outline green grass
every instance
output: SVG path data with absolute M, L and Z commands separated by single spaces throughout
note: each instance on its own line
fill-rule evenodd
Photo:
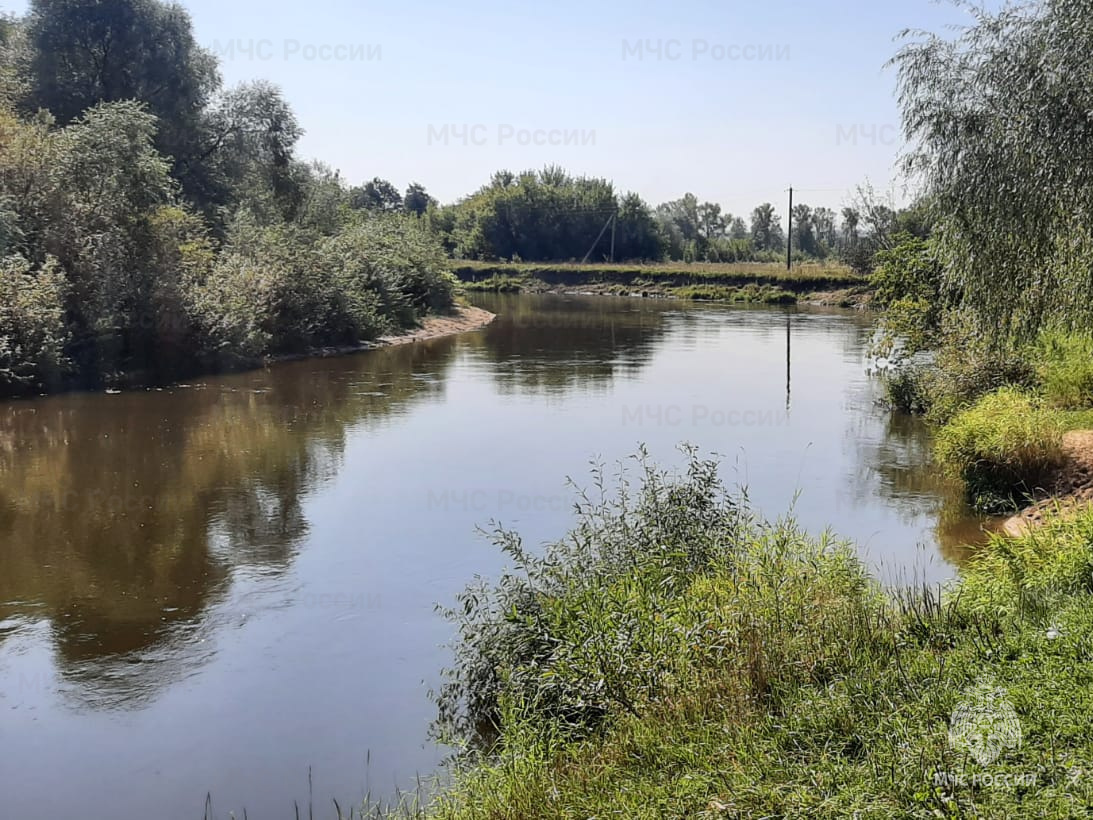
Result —
M 465 639 L 446 705 L 484 710 L 497 729 L 497 742 L 458 771 L 449 789 L 422 815 L 442 818 L 743 817 L 1071 817 L 1093 802 L 1093 663 L 1093 512 L 1053 524 L 1020 540 L 992 539 L 943 595 L 936 590 L 888 592 L 872 581 L 853 550 L 830 537 L 811 538 L 790 522 L 763 522 L 751 514 L 742 498 L 725 493 L 709 464 L 693 457 L 685 475 L 672 477 L 644 465 L 636 488 L 623 479 L 615 502 L 604 501 L 602 475 L 581 501 L 579 521 L 570 537 L 538 557 L 525 553 L 516 535 L 501 532 L 499 540 L 517 566 L 495 586 L 469 590 L 454 614 Z M 997 759 L 978 761 L 967 744 L 950 741 L 950 723 L 958 707 L 979 702 L 1014 711 L 1022 742 L 1001 749 Z
M 678 287 L 693 285 L 716 285 L 735 287 L 771 285 L 795 292 L 863 286 L 869 281 L 841 265 L 812 263 L 798 264 L 789 272 L 782 265 L 771 263 L 669 263 L 642 265 L 638 264 L 513 263 L 454 262 L 453 272 L 465 284 L 498 277 L 540 281 L 550 285 L 576 286 L 595 284 L 615 284 Z
M 1045 333 L 1036 347 L 1037 375 L 1045 400 L 1054 407 L 1065 409 L 1079 409 L 1093 407 L 1093 336 L 1080 334 Z
M 759 286 L 751 284 L 741 287 L 730 287 L 714 285 L 702 285 L 688 286 L 672 289 L 671 293 L 677 298 L 699 301 L 721 301 L 743 303 L 778 304 L 796 304 L 798 300 L 796 294 L 769 285 Z
M 1030 495 L 1062 460 L 1061 442 L 1066 425 L 1058 412 L 1041 407 L 1036 398 L 1016 388 L 1006 387 L 982 397 L 975 404 L 959 413 L 938 430 L 935 445 L 937 460 L 948 473 L 964 480 L 970 498 L 977 507 L 989 511 L 1013 510 L 1021 500 Z
M 461 286 L 464 291 L 471 292 L 518 293 L 524 291 L 527 282 L 522 277 L 494 274 L 487 278 L 471 281 L 462 281 Z

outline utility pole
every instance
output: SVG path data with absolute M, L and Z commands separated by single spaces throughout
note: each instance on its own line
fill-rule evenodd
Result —
M 593 244 L 582 260 L 582 264 L 587 263 L 589 258 L 603 236 L 609 226 L 613 227 L 615 216 L 613 213 L 604 224 L 601 230 Z M 613 258 L 613 247 L 612 249 L 612 260 Z
M 793 189 L 791 185 L 789 189 L 789 207 L 787 225 L 787 271 L 791 271 L 792 259 L 792 230 L 793 208 Z

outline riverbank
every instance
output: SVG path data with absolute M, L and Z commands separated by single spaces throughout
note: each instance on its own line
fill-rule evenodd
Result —
M 483 309 L 467 305 L 454 305 L 450 312 L 429 315 L 423 319 L 417 327 L 398 334 L 384 336 L 352 346 L 331 346 L 316 348 L 297 354 L 284 354 L 266 357 L 263 363 L 267 365 L 288 361 L 341 356 L 387 347 L 423 341 L 482 329 L 494 321 L 496 315 Z
M 154 374 L 146 371 L 113 373 L 98 384 L 84 384 L 77 382 L 60 382 L 50 391 L 31 394 L 14 394 L 0 397 L 0 401 L 77 392 L 92 392 L 104 389 L 112 393 L 121 391 L 164 386 L 183 380 L 190 380 L 204 376 L 248 371 L 281 363 L 317 358 L 339 357 L 381 348 L 418 342 L 478 330 L 487 326 L 497 317 L 493 313 L 474 306 L 455 304 L 449 312 L 428 315 L 416 327 L 397 334 L 388 335 L 354 345 L 319 346 L 297 353 L 275 354 L 244 361 L 236 359 L 217 368 L 189 372 L 166 379 L 156 378 Z
M 1053 516 L 1072 515 L 1093 504 L 1093 430 L 1071 430 L 1064 434 L 1061 444 L 1062 460 L 1060 467 L 1049 477 L 1044 490 L 1048 497 L 1029 506 L 1007 520 L 1003 526 L 1003 531 L 1010 536 L 1019 537 L 1042 526 Z
M 618 264 L 579 265 L 564 264 L 460 262 L 452 269 L 466 291 L 586 294 L 639 296 L 739 303 L 782 304 L 806 303 L 829 306 L 862 307 L 868 303 L 871 294 L 867 278 L 856 275 L 848 268 L 836 265 L 800 264 L 790 271 L 777 264 L 749 264 L 679 263 L 648 265 Z
M 440 818 L 681 817 L 850 817 L 1074 816 L 1093 799 L 1093 736 L 1086 730 L 1093 703 L 1087 660 L 1093 603 L 1086 572 L 1093 557 L 1093 512 L 1051 521 L 1044 529 L 1016 540 L 994 536 L 948 589 L 885 590 L 872 580 L 853 550 L 828 536 L 813 539 L 790 522 L 766 522 L 752 515 L 743 499 L 724 493 L 706 462 L 693 462 L 684 476 L 671 478 L 648 468 L 626 503 L 585 508 L 574 534 L 541 563 L 514 550 L 517 569 L 491 592 L 478 588 L 457 618 L 464 638 L 461 666 L 445 704 L 463 703 L 496 726 L 499 739 L 491 751 L 463 772 L 426 815 Z

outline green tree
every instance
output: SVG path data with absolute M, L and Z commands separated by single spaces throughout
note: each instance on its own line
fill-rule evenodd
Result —
M 377 177 L 361 186 L 353 189 L 350 195 L 350 205 L 355 209 L 364 210 L 393 212 L 402 210 L 403 204 L 403 198 L 392 183 Z
M 202 118 L 198 134 L 199 148 L 196 154 L 176 166 L 192 199 L 212 218 L 217 218 L 216 211 L 224 207 L 233 212 L 243 205 L 266 223 L 294 218 L 302 202 L 306 174 L 294 161 L 295 145 L 303 133 L 294 113 L 277 87 L 265 80 L 242 84 L 217 97 Z
M 403 211 L 419 216 L 423 216 L 431 204 L 435 204 L 435 200 L 428 194 L 424 186 L 416 182 L 410 184 L 407 189 L 403 199 Z
M 751 236 L 754 247 L 759 250 L 775 251 L 784 249 L 784 234 L 781 229 L 780 218 L 775 212 L 773 205 L 769 203 L 763 203 L 753 210 L 751 221 Z
M 793 242 L 797 251 L 810 256 L 817 256 L 817 244 L 814 229 L 812 208 L 801 202 L 794 207 L 792 215 L 792 226 Z
M 94 104 L 138 100 L 159 120 L 155 146 L 178 166 L 191 162 L 200 149 L 201 114 L 220 84 L 215 57 L 196 43 L 189 14 L 179 5 L 148 0 L 32 0 L 27 20 L 27 38 L 30 53 L 28 107 L 48 109 L 61 125 L 73 122 Z
M 944 272 L 943 290 L 949 299 L 967 309 L 987 334 L 999 340 L 1031 336 L 1047 323 L 1086 328 L 1093 319 L 1093 286 L 1088 273 L 1093 263 L 1093 139 L 1088 116 L 1093 107 L 1093 17 L 1085 0 L 1053 0 L 1043 3 L 1006 7 L 996 13 L 974 8 L 974 22 L 951 39 L 933 34 L 909 40 L 894 60 L 899 72 L 899 95 L 907 141 L 916 147 L 906 159 L 906 169 L 920 182 L 939 219 L 934 231 Z

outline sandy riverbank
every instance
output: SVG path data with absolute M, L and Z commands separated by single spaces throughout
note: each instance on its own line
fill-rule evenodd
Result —
M 1064 463 L 1046 487 L 1049 497 L 1028 507 L 1006 521 L 1003 525 L 1003 531 L 1009 535 L 1017 537 L 1041 525 L 1045 515 L 1061 514 L 1093 504 L 1093 430 L 1076 430 L 1065 434 L 1062 444 Z
M 451 314 L 430 316 L 425 319 L 420 327 L 399 335 L 381 337 L 374 342 L 364 345 L 366 349 L 414 342 L 481 329 L 491 323 L 497 317 L 493 313 L 476 307 L 466 306 L 457 306 Z

